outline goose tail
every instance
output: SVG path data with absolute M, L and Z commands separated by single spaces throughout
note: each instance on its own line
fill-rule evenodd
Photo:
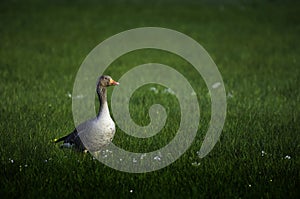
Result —
M 85 146 L 84 146 L 79 137 L 78 134 L 77 130 L 75 129 L 73 132 L 63 137 L 56 139 L 53 140 L 54 143 L 57 143 L 63 141 L 63 145 L 62 143 L 61 148 L 70 148 L 74 147 L 80 151 L 82 151 L 86 150 Z
M 56 143 L 63 141 L 68 138 L 69 135 L 66 135 L 66 136 L 59 138 L 57 138 L 53 139 L 53 142 Z

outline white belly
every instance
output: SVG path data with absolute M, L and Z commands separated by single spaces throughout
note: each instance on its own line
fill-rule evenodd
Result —
M 77 130 L 80 138 L 87 150 L 92 152 L 99 151 L 106 145 L 110 143 L 112 140 L 114 136 L 115 132 L 115 124 L 112 119 L 109 117 L 106 118 L 90 120 L 78 126 Z

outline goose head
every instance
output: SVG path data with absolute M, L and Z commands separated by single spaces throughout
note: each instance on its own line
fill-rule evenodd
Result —
M 98 86 L 99 87 L 106 87 L 110 86 L 119 85 L 119 82 L 117 82 L 110 77 L 111 76 L 105 75 L 103 75 L 99 77 Z

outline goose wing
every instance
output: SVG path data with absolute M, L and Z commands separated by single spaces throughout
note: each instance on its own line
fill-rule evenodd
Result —
M 65 136 L 58 139 L 55 139 L 54 142 L 57 143 L 63 141 L 63 143 L 61 147 L 65 147 L 69 148 L 74 146 L 75 148 L 80 150 L 83 151 L 86 149 L 82 142 L 81 141 L 78 135 L 78 132 L 76 128 L 71 132 L 71 133 Z

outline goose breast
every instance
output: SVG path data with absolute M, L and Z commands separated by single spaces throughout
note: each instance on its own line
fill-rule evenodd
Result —
M 86 122 L 78 126 L 77 130 L 80 138 L 83 143 L 87 149 L 87 150 L 92 152 L 99 151 L 106 145 L 109 144 L 114 136 L 115 132 L 115 124 L 111 118 L 110 117 L 108 118 L 94 119 Z

